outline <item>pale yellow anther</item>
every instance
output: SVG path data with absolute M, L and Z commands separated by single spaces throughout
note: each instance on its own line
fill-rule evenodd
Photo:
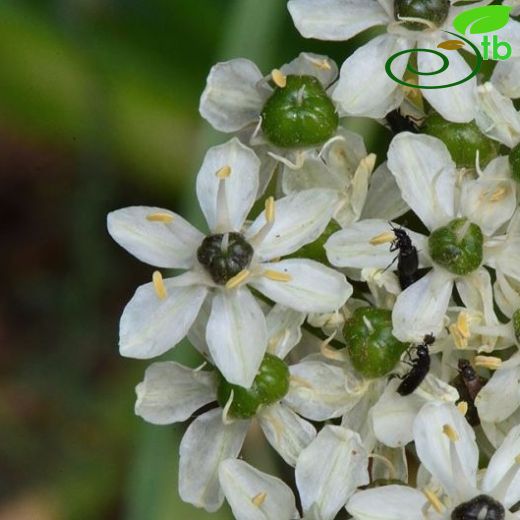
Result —
M 444 507 L 438 496 L 432 491 L 427 489 L 423 490 L 423 492 L 430 503 L 437 513 L 442 514 Z
M 468 410 L 468 403 L 465 401 L 461 401 L 457 404 L 457 408 L 462 415 L 464 416 L 467 414 Z
M 261 507 L 261 506 L 264 502 L 267 496 L 267 493 L 265 492 L 260 492 L 251 499 L 251 502 L 257 507 Z
M 387 231 L 377 235 L 370 239 L 369 243 L 372 245 L 379 245 L 392 242 L 395 238 L 395 235 L 393 231 Z
M 456 325 L 462 337 L 467 338 L 471 336 L 469 325 L 470 322 L 468 313 L 463 311 L 458 314 Z
M 456 348 L 461 349 L 466 348 L 468 345 L 468 340 L 461 332 L 457 324 L 453 324 L 448 327 L 448 328 L 453 338 Z
M 268 223 L 272 223 L 274 221 L 275 217 L 275 203 L 274 198 L 275 197 L 271 196 L 266 199 L 265 204 L 265 210 L 266 220 Z
M 506 194 L 507 196 L 508 190 L 504 187 L 500 187 L 491 195 L 490 200 L 492 202 L 496 202 L 500 201 L 505 198 Z
M 225 284 L 226 289 L 231 289 L 235 288 L 244 282 L 248 279 L 251 273 L 249 270 L 245 269 L 227 281 L 226 286 Z
M 216 173 L 217 178 L 222 179 L 224 179 L 230 176 L 231 172 L 231 167 L 227 165 L 219 169 Z
M 306 58 L 316 67 L 319 69 L 324 70 L 331 70 L 331 65 L 329 61 L 330 60 L 317 58 L 311 57 Z
M 447 424 L 446 423 L 443 427 L 443 433 L 449 438 L 451 442 L 456 442 L 460 439 L 456 431 L 451 425 Z
M 514 458 L 516 464 L 520 465 L 520 454 L 516 456 L 515 459 Z
M 266 270 L 261 274 L 265 277 L 271 280 L 279 282 L 289 282 L 293 279 L 292 278 L 290 274 L 272 270 Z
M 153 272 L 152 280 L 155 292 L 158 298 L 162 300 L 166 298 L 167 296 L 167 292 L 163 279 L 162 274 L 158 271 Z
M 155 222 L 168 223 L 172 222 L 174 220 L 174 216 L 171 214 L 164 212 L 156 212 L 150 214 L 146 216 L 146 219 L 151 222 Z
M 321 342 L 320 347 L 320 352 L 323 357 L 334 360 L 339 361 L 345 361 L 347 358 L 346 353 L 340 350 L 338 350 L 329 346 L 331 341 L 333 340 L 336 335 L 336 331 L 333 334 L 323 341 Z
M 502 361 L 500 358 L 492 356 L 479 356 L 474 357 L 474 362 L 475 366 L 479 367 L 483 367 L 491 370 L 495 370 L 501 367 Z
M 280 88 L 285 88 L 287 84 L 287 77 L 278 69 L 273 69 L 271 73 L 271 74 L 274 84 Z

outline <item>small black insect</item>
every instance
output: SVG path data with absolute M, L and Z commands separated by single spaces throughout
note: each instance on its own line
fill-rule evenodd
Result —
M 451 518 L 453 520 L 504 520 L 506 514 L 504 506 L 489 495 L 482 494 L 475 497 L 470 500 L 459 505 L 452 511 Z
M 397 258 L 398 262 L 397 267 L 400 286 L 403 291 L 417 280 L 419 264 L 417 248 L 413 245 L 411 238 L 404 229 L 394 227 L 390 224 L 396 238 L 391 242 L 390 250 L 391 252 L 398 251 L 398 256 L 392 261 L 391 266 Z
M 398 108 L 386 114 L 386 121 L 394 135 L 404 131 L 408 131 L 414 133 L 419 133 L 420 129 L 419 126 L 418 121 L 409 115 L 406 116 L 402 114 L 399 108 Z
M 459 375 L 454 381 L 454 385 L 459 392 L 461 402 L 464 401 L 468 404 L 468 410 L 466 414 L 466 418 L 470 425 L 477 426 L 480 424 L 480 419 L 478 415 L 478 411 L 474 403 L 475 398 L 487 381 L 485 378 L 479 376 L 471 365 L 469 361 L 462 358 L 458 360 L 458 369 Z
M 430 368 L 430 356 L 428 347 L 435 342 L 435 338 L 432 333 L 424 336 L 422 343 L 414 347 L 416 358 L 410 361 L 405 361 L 405 363 L 411 366 L 410 371 L 403 377 L 401 382 L 397 389 L 397 391 L 400 395 L 405 396 L 410 394 L 419 386 L 426 376 Z M 409 351 L 407 353 L 410 359 L 411 358 Z

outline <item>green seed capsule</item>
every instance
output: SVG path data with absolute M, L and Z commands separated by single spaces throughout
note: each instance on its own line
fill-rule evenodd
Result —
M 519 344 L 520 342 L 520 308 L 513 313 L 512 320 L 513 327 L 516 339 Z
M 445 120 L 439 114 L 433 113 L 426 118 L 425 123 L 421 131 L 426 134 L 437 138 L 444 142 L 458 168 L 464 167 L 469 168 L 475 167 L 476 158 L 476 154 L 479 150 L 479 161 L 481 166 L 484 167 L 493 159 L 498 155 L 500 144 L 484 135 L 480 130 L 474 121 L 467 123 L 456 123 Z
M 513 148 L 510 153 L 509 158 L 509 163 L 511 167 L 511 173 L 514 180 L 520 183 L 520 144 L 519 144 Z
M 447 226 L 436 229 L 429 237 L 429 244 L 430 254 L 433 260 L 451 272 L 460 275 L 466 275 L 477 269 L 483 261 L 483 235 L 480 227 L 464 218 L 453 219 Z
M 334 105 L 317 78 L 310 76 L 302 76 L 288 75 L 285 87 L 276 87 L 273 93 L 264 106 L 262 114 L 262 129 L 271 143 L 282 148 L 289 148 L 313 146 L 321 144 L 333 136 L 338 126 L 339 119 Z
M 444 23 L 449 13 L 450 4 L 450 0 L 394 0 L 395 19 L 398 20 L 403 17 L 410 17 L 428 20 L 438 27 Z M 427 26 L 418 22 L 409 22 L 404 24 L 407 29 L 414 30 L 425 30 Z
M 261 405 L 267 406 L 281 400 L 287 393 L 289 389 L 289 371 L 287 366 L 284 361 L 273 355 L 266 354 L 263 360 L 258 373 L 250 389 L 228 383 L 222 376 L 217 391 L 217 400 L 221 408 L 225 406 L 232 391 L 234 392 L 233 396 L 233 400 L 229 410 L 229 415 L 236 418 L 245 419 L 253 417 Z
M 347 351 L 354 368 L 364 376 L 370 378 L 382 377 L 392 371 L 403 353 L 410 345 L 397 340 L 392 334 L 392 324 L 391 311 L 385 309 L 371 308 L 357 308 L 344 327 L 344 336 L 347 343 Z

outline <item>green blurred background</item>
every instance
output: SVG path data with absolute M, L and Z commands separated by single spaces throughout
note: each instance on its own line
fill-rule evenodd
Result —
M 194 192 L 194 179 L 205 148 L 228 138 L 215 133 L 198 117 L 198 100 L 211 64 L 219 60 L 242 56 L 255 60 L 266 73 L 305 50 L 328 53 L 340 62 L 361 39 L 346 44 L 327 44 L 302 40 L 293 27 L 284 0 L 4 0 L 0 1 L 0 206 L 2 235 L 0 313 L 0 520 L 123 519 L 140 520 L 232 518 L 227 508 L 212 516 L 181 503 L 177 493 L 178 444 L 185 426 L 159 427 L 146 424 L 133 414 L 134 390 L 149 362 L 120 358 L 117 347 L 118 320 L 123 307 L 137 286 L 150 280 L 152 268 L 138 262 L 109 239 L 105 225 L 107 211 L 129 205 L 140 204 L 171 208 L 200 223 Z M 269 471 L 282 471 L 280 462 L 254 432 L 246 446 L 246 457 Z M 169 356 L 194 364 L 188 345 L 183 345 Z

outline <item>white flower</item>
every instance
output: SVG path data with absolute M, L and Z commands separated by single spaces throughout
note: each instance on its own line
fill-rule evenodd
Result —
M 424 467 L 442 487 L 437 491 L 428 486 L 420 490 L 404 486 L 394 485 L 361 491 L 353 495 L 346 506 L 356 520 L 417 520 L 425 518 L 449 520 L 453 518 L 466 518 L 461 510 L 469 507 L 469 501 L 480 511 L 480 505 L 499 509 L 505 516 L 494 516 L 511 520 L 520 518 L 520 514 L 508 511 L 520 498 L 520 425 L 513 428 L 491 459 L 482 480 L 477 478 L 479 452 L 472 429 L 455 406 L 448 404 L 430 403 L 423 406 L 414 423 L 413 435 L 418 456 Z M 457 508 L 458 516 L 450 516 Z M 483 516 L 475 514 L 475 518 Z
M 259 161 L 253 152 L 234 139 L 208 151 L 197 177 L 197 195 L 211 233 L 207 238 L 176 213 L 158 208 L 132 207 L 110 213 L 108 217 L 108 231 L 119 244 L 144 262 L 160 267 L 186 269 L 187 273 L 163 280 L 159 272 L 154 273 L 154 282 L 139 287 L 123 313 L 120 325 L 120 351 L 122 355 L 137 358 L 153 358 L 172 348 L 187 334 L 206 298 L 213 298 L 207 324 L 206 338 L 211 358 L 229 382 L 246 387 L 251 385 L 267 347 L 267 331 L 264 317 L 259 305 L 245 284 L 258 290 L 271 299 L 301 312 L 328 312 L 340 308 L 353 291 L 343 275 L 314 261 L 302 259 L 278 260 L 319 237 L 329 222 L 338 197 L 332 190 L 309 190 L 274 201 L 271 197 L 266 201 L 266 208 L 249 227 L 245 227 L 245 220 L 254 202 L 258 186 Z
M 361 136 L 340 127 L 336 137 L 332 139 L 318 152 L 314 150 L 306 152 L 302 164 L 296 168 L 285 165 L 283 171 L 282 190 L 287 194 L 311 188 L 327 188 L 337 191 L 340 204 L 333 217 L 343 228 L 363 217 L 377 216 L 386 219 L 393 219 L 405 213 L 408 208 L 401 198 L 399 190 L 385 163 L 373 172 L 376 159 L 375 154 L 368 154 Z
M 419 77 L 419 84 L 423 86 L 445 85 L 460 80 L 469 75 L 471 68 L 458 53 L 437 48 L 437 43 L 453 37 L 442 31 L 453 31 L 452 20 L 461 12 L 482 5 L 490 4 L 490 0 L 486 0 L 468 5 L 452 5 L 443 24 L 439 27 L 424 19 L 425 31 L 407 30 L 402 23 L 406 20 L 396 20 L 393 1 L 384 0 L 289 0 L 288 7 L 297 28 L 304 37 L 338 41 L 347 40 L 370 27 L 386 24 L 388 32 L 375 38 L 355 51 L 343 64 L 333 97 L 347 114 L 381 118 L 401 104 L 405 91 L 385 73 L 385 65 L 390 56 L 404 50 L 418 48 L 435 50 L 444 54 L 449 58 L 449 68 L 441 74 Z M 433 107 L 447 120 L 459 122 L 470 122 L 474 117 L 475 90 L 476 80 L 472 79 L 449 89 L 449 95 L 442 89 L 423 89 L 422 94 Z M 494 33 L 510 43 L 515 57 L 520 51 L 520 24 L 511 19 L 505 28 Z M 427 72 L 438 70 L 441 59 L 428 52 L 418 52 L 418 71 Z M 396 77 L 402 78 L 410 55 L 406 54 L 394 60 L 392 69 Z
M 368 483 L 368 459 L 358 434 L 339 426 L 327 425 L 319 433 L 313 442 L 308 445 L 301 453 L 296 466 L 296 482 L 306 519 L 333 520 L 357 487 Z M 290 489 L 281 481 L 257 470 L 242 461 L 230 459 L 223 462 L 220 467 L 219 478 L 227 499 L 237 520 L 262 520 L 266 519 L 287 520 L 300 517 L 295 510 L 295 499 Z
M 511 253 L 520 254 L 515 241 L 500 239 L 501 248 L 492 240 L 495 234 L 511 218 L 516 207 L 516 188 L 512 180 L 502 175 L 504 158 L 500 157 L 491 162 L 478 179 L 458 181 L 458 173 L 445 145 L 436 138 L 404 132 L 393 138 L 388 154 L 388 166 L 396 180 L 403 198 L 431 232 L 443 227 L 457 218 L 465 218 L 466 226 L 470 222 L 479 226 L 483 236 L 483 264 L 493 266 L 502 271 L 516 274 Z M 438 334 L 442 328 L 445 315 L 455 283 L 463 301 L 466 294 L 472 294 L 474 287 L 486 294 L 492 294 L 485 287 L 491 284 L 489 274 L 481 266 L 463 275 L 458 275 L 446 269 L 430 258 L 428 240 L 425 236 L 406 230 L 419 253 L 420 265 L 434 267 L 427 275 L 411 285 L 398 296 L 393 311 L 394 335 L 401 340 L 419 341 L 427 333 Z M 397 254 L 389 252 L 388 243 L 374 243 L 374 238 L 389 232 L 389 224 L 381 220 L 372 219 L 359 222 L 333 235 L 327 242 L 325 246 L 329 260 L 335 266 L 360 268 L 366 267 L 387 268 Z
M 515 99 L 520 97 L 520 59 L 511 59 L 504 61 L 499 61 L 496 66 L 491 77 L 491 81 L 502 94 L 510 98 Z
M 225 407 L 210 410 L 195 418 L 188 428 L 181 442 L 180 449 L 179 492 L 183 500 L 213 512 L 222 505 L 224 494 L 218 482 L 219 465 L 224 459 L 237 457 L 240 451 L 246 435 L 252 424 L 252 419 L 234 419 L 227 414 L 233 400 L 232 396 Z M 186 421 L 200 408 L 217 400 L 218 379 L 215 373 L 198 369 L 193 370 L 175 362 L 156 362 L 147 368 L 144 380 L 136 387 L 137 399 L 134 412 L 149 422 L 163 425 Z M 283 401 L 259 407 L 254 416 L 268 441 L 288 464 L 295 466 L 300 452 L 316 437 L 316 430 L 311 424 L 300 417 Z M 299 333 L 302 317 L 290 310 L 277 306 L 267 314 L 267 321 L 271 329 L 277 331 L 270 339 L 270 350 L 275 355 L 288 352 L 301 337 Z M 282 321 L 286 325 L 282 331 L 279 326 Z M 294 338 L 288 345 L 287 337 Z

